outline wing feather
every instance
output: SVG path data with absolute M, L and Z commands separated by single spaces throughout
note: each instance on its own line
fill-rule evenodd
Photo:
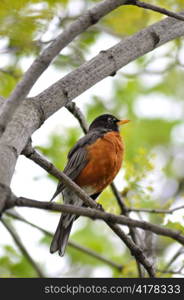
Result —
M 66 166 L 64 170 L 64 173 L 73 180 L 78 176 L 81 171 L 87 164 L 89 160 L 88 156 L 87 147 L 85 147 L 89 145 L 92 143 L 104 134 L 104 131 L 98 132 L 100 131 L 91 131 L 93 132 L 88 132 L 86 136 L 82 137 L 74 146 L 70 151 L 68 154 L 68 161 Z M 65 186 L 64 183 L 60 182 L 59 183 L 56 190 L 56 191 L 53 196 L 51 200 L 51 201 L 60 193 L 61 193 Z

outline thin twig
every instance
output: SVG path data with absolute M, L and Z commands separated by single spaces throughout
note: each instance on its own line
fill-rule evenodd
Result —
M 3 218 L 1 218 L 1 221 L 2 223 L 8 231 L 17 245 L 20 250 L 25 258 L 27 259 L 38 275 L 39 277 L 44 278 L 45 276 L 42 271 L 38 265 L 33 259 L 30 255 L 26 248 L 25 249 L 24 245 L 20 239 L 17 233 L 13 227 Z
M 180 273 L 182 272 L 184 268 L 184 263 L 178 270 L 179 274 Z
M 74 116 L 78 121 L 82 129 L 85 134 L 88 132 L 88 125 L 84 116 L 79 108 L 75 103 L 76 102 L 71 102 L 67 104 L 66 107 Z
M 120 227 L 115 224 L 110 223 L 112 222 L 107 222 L 108 226 L 115 232 L 117 236 L 119 236 L 122 241 L 123 241 L 130 251 L 133 256 L 134 256 L 136 261 L 138 261 L 142 264 L 149 275 L 151 277 L 155 277 L 155 273 L 154 269 L 152 265 L 144 254 L 141 248 L 130 239 L 124 232 Z
M 121 214 L 128 217 L 128 213 L 129 214 L 126 206 L 123 200 L 121 195 L 117 189 L 114 183 L 112 181 L 111 186 L 111 188 L 113 193 L 115 196 L 119 206 L 121 210 Z M 137 233 L 136 229 L 130 227 L 129 229 L 130 231 L 130 235 L 135 244 L 139 244 L 140 237 L 138 235 L 138 231 Z M 143 273 L 142 272 L 141 267 L 138 260 L 136 260 L 137 268 L 140 279 L 141 278 L 143 277 Z
M 169 267 L 170 267 L 175 260 L 182 254 L 184 253 L 184 247 L 182 247 L 184 246 L 180 247 L 176 253 L 172 256 L 170 260 L 167 264 L 162 271 L 164 272 L 168 272 Z
M 124 270 L 123 269 L 123 266 L 114 262 L 111 260 L 101 255 L 100 255 L 96 252 L 86 247 L 82 246 L 75 242 L 69 240 L 68 245 L 69 246 L 84 253 L 97 259 L 120 271 Z M 17 212 L 8 210 L 6 213 L 7 215 L 25 223 L 41 231 L 45 234 L 52 237 L 53 235 L 54 234 L 37 225 L 29 221 L 28 221 L 19 214 Z
M 176 207 L 172 209 L 167 210 L 161 209 L 153 209 L 139 208 L 141 209 L 127 207 L 127 211 L 130 212 L 140 212 L 151 213 L 168 214 L 172 214 L 177 211 L 183 209 L 184 209 L 184 205 L 182 205 L 177 207 Z
M 167 271 L 161 269 L 157 269 L 157 273 L 158 272 L 165 274 L 180 275 L 184 276 L 184 272 L 183 274 L 180 270 L 176 271 L 169 270 Z
M 184 16 L 183 16 L 179 14 L 166 9 L 152 4 L 147 3 L 137 0 L 129 0 L 127 4 L 130 5 L 128 4 L 132 5 L 131 4 L 136 6 L 142 8 L 154 11 L 160 13 L 169 17 L 175 18 L 175 19 L 179 20 L 184 21 Z
M 119 206 L 121 210 L 121 213 L 124 215 L 126 215 L 128 211 L 126 206 L 122 199 L 122 196 L 121 195 L 117 189 L 114 183 L 111 183 L 111 187 L 112 191 L 116 198 Z

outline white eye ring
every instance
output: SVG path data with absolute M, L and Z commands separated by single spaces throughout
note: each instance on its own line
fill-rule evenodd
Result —
M 108 119 L 108 122 L 113 122 L 113 120 L 110 116 Z

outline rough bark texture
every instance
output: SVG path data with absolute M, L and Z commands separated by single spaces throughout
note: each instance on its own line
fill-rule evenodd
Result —
M 19 155 L 22 151 L 33 132 L 51 115 L 70 101 L 109 75 L 113 75 L 121 68 L 130 62 L 159 46 L 169 41 L 184 35 L 184 22 L 171 18 L 166 18 L 166 19 L 144 29 L 132 36 L 128 37 L 109 49 L 101 52 L 95 57 L 78 68 L 60 80 L 32 99 L 26 99 L 18 108 L 13 118 L 2 135 L 0 142 L 0 183 L 5 186 L 9 186 L 13 175 L 16 162 Z M 2 190 L 0 202 L 2 200 L 1 209 L 4 205 L 5 198 Z
M 0 95 L 0 196 L 0 212 L 14 206 L 23 206 L 57 210 L 67 212 L 72 212 L 77 215 L 82 215 L 94 218 L 102 219 L 125 244 L 136 259 L 140 276 L 142 274 L 140 266 L 143 265 L 150 277 L 155 277 L 153 265 L 145 255 L 146 251 L 136 241 L 134 228 L 136 227 L 161 235 L 173 238 L 179 243 L 184 244 L 184 237 L 179 231 L 171 230 L 167 228 L 149 223 L 128 218 L 127 213 L 129 211 L 122 206 L 125 216 L 119 216 L 107 213 L 94 202 L 91 198 L 64 174 L 60 172 L 32 149 L 28 142 L 33 132 L 39 128 L 45 120 L 62 107 L 67 105 L 69 110 L 73 112 L 74 106 L 69 102 L 91 87 L 108 76 L 114 76 L 118 70 L 130 62 L 169 41 L 184 35 L 184 22 L 178 20 L 184 20 L 184 14 L 177 14 L 155 6 L 136 0 L 104 0 L 92 7 L 66 28 L 35 60 L 23 77 L 10 96 L 5 102 Z M 25 99 L 29 91 L 39 77 L 60 51 L 70 43 L 73 39 L 108 13 L 117 7 L 125 4 L 131 4 L 157 11 L 164 14 L 174 17 L 175 18 L 168 18 L 124 39 L 114 46 L 106 50 L 102 50 L 98 55 L 61 79 L 57 82 L 35 97 Z M 18 198 L 12 193 L 9 187 L 14 171 L 17 159 L 22 152 L 24 148 L 24 154 L 33 160 L 58 178 L 62 178 L 65 184 L 75 191 L 89 208 L 77 208 L 72 206 L 53 204 L 54 203 L 35 201 L 30 199 Z M 11 234 L 20 249 L 32 264 L 42 278 L 42 273 L 29 255 L 19 239 L 15 231 L 3 221 L 3 223 Z M 131 238 L 116 224 L 121 224 L 130 227 Z M 88 127 L 83 118 L 79 117 L 79 121 L 86 133 Z M 152 257 L 151 248 L 147 255 Z M 75 110 L 76 115 L 78 116 L 77 110 Z
M 19 82 L 14 90 L 3 106 L 3 110 L 0 116 L 0 129 L 1 133 L 4 129 L 4 126 L 7 124 L 14 112 L 23 100 L 28 94 L 30 90 L 36 81 L 53 60 L 59 53 L 62 49 L 68 45 L 72 40 L 89 27 L 98 22 L 100 18 L 101 18 L 116 8 L 126 3 L 126 0 L 105 0 L 95 5 L 95 6 L 88 10 L 75 21 L 70 25 L 49 45 L 36 59 L 25 74 L 21 81 Z

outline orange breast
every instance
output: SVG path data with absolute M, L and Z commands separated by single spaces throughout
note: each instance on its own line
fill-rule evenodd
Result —
M 89 162 L 81 172 L 75 181 L 79 186 L 84 187 L 91 187 L 97 192 L 102 191 L 105 187 L 111 183 L 118 172 L 121 166 L 123 157 L 124 147 L 120 136 L 118 132 L 110 132 L 106 134 L 101 138 L 97 139 L 97 140 L 94 144 L 87 146 L 89 158 Z

